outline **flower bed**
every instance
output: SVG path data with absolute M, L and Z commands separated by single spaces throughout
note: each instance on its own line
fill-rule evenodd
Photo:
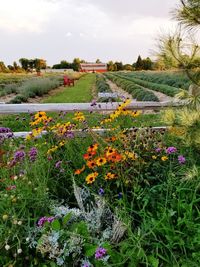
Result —
M 44 112 L 34 114 L 31 121 L 32 133 L 25 139 L 13 139 L 12 132 L 9 128 L 0 128 L 0 202 L 0 245 L 1 249 L 0 266 L 114 266 L 178 266 L 199 265 L 199 227 L 200 221 L 199 210 L 200 198 L 199 187 L 200 167 L 198 146 L 189 146 L 183 141 L 181 133 L 172 136 L 173 131 L 169 132 L 164 130 L 156 131 L 152 128 L 136 128 L 131 132 L 118 123 L 129 119 L 133 123 L 140 119 L 138 111 L 126 111 L 127 100 L 113 112 L 99 122 L 99 126 L 112 129 L 104 136 L 100 136 L 91 131 L 84 113 L 76 112 L 71 120 L 58 122 L 53 119 Z M 85 138 L 74 137 L 72 130 L 80 128 L 87 130 L 88 134 Z M 41 130 L 46 130 L 47 134 L 38 139 Z

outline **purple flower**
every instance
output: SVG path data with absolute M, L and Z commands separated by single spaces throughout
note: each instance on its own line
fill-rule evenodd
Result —
M 43 216 L 45 217 L 41 217 L 38 222 L 39 223 L 37 223 L 39 227 L 42 227 L 46 221 L 47 222 L 50 223 L 54 221 L 55 217 L 49 217 Z
M 177 148 L 173 147 L 169 147 L 166 149 L 166 153 L 169 154 L 176 153 L 177 152 Z
M 98 192 L 100 196 L 103 196 L 104 194 L 105 193 L 103 188 L 100 188 Z
M 15 152 L 14 155 L 14 161 L 18 162 L 23 160 L 25 157 L 25 152 L 23 150 L 19 150 Z
M 0 127 L 0 143 L 3 143 L 5 139 L 10 138 L 14 137 L 13 136 L 13 132 L 8 128 L 4 127 Z
M 179 155 L 178 158 L 179 164 L 184 164 L 186 161 L 185 157 L 183 155 Z
M 32 147 L 29 152 L 29 157 L 32 162 L 34 162 L 36 160 L 38 152 L 36 147 Z
M 154 150 L 158 153 L 159 153 L 163 150 L 161 148 L 157 148 Z
M 93 106 L 97 105 L 96 100 L 92 100 L 91 106 Z
M 62 161 L 57 161 L 55 165 L 56 168 L 60 168 L 60 167 L 62 163 Z
M 107 252 L 105 248 L 100 247 L 96 249 L 95 255 L 95 259 L 102 259 L 105 255 Z

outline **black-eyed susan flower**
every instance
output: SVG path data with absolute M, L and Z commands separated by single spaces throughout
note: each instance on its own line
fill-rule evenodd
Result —
M 90 174 L 86 177 L 85 181 L 86 179 L 87 184 L 92 184 L 95 180 L 98 175 L 98 173 L 96 172 L 94 172 Z
M 96 162 L 93 160 L 88 160 L 87 162 L 87 166 L 92 169 L 96 166 Z
M 105 157 L 100 157 L 96 159 L 96 164 L 97 166 L 101 166 L 105 164 L 106 164 L 107 161 Z
M 117 177 L 116 174 L 109 172 L 105 175 L 104 179 L 105 177 L 105 180 L 112 180 L 116 178 Z

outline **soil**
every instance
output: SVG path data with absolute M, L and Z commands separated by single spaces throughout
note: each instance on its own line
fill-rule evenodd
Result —
M 109 80 L 106 81 L 113 93 L 117 93 L 119 95 L 119 99 L 120 97 L 122 101 L 123 100 L 127 98 L 131 99 L 132 101 L 133 99 L 132 95 L 131 95 L 127 92 L 122 89 L 122 88 L 117 86 L 116 84 Z
M 13 94 L 10 94 L 0 97 L 0 102 L 7 103 L 16 97 L 16 94 L 12 93 Z
M 67 88 L 63 86 L 61 86 L 48 92 L 48 94 L 41 96 L 42 97 L 37 96 L 34 98 L 29 98 L 27 103 L 40 103 L 45 100 L 49 98 L 51 96 L 53 96 L 61 92 Z

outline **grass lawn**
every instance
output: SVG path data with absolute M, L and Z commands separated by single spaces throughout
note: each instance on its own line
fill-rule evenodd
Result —
M 91 95 L 92 88 L 95 83 L 96 74 L 89 74 L 82 77 L 82 78 L 75 82 L 75 86 L 73 87 L 65 87 L 65 88 L 62 92 L 50 97 L 46 99 L 45 99 L 44 103 L 79 103 L 90 102 L 92 99 L 92 93 Z

